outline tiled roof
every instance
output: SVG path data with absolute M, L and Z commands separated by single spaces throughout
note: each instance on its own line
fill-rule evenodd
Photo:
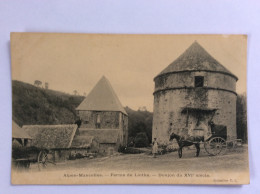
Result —
M 77 125 L 73 124 L 74 125 L 24 125 L 23 128 L 29 135 L 33 137 L 32 143 L 32 147 L 33 146 L 40 148 L 45 148 L 49 149 L 56 148 L 70 148 L 73 139 L 77 129 Z
M 193 71 L 195 70 L 219 72 L 225 73 L 233 76 L 237 77 L 234 75 L 227 69 L 209 54 L 196 40 L 187 50 L 168 66 L 158 75 L 156 77 L 166 74 L 171 73 L 185 71 Z

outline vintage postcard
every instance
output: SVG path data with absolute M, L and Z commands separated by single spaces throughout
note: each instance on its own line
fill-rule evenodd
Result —
M 240 184 L 249 184 L 247 121 L 246 73 L 247 67 L 247 35 L 152 35 L 96 34 L 36 33 L 11 33 L 12 93 L 12 165 L 11 178 L 12 184 L 225 184 L 229 185 Z

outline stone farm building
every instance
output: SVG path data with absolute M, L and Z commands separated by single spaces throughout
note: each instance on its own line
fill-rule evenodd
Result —
M 95 153 L 99 152 L 99 144 L 93 136 L 80 136 L 79 133 L 78 125 L 74 124 L 64 124 L 60 125 L 24 125 L 19 131 L 23 131 L 31 137 L 30 139 L 32 139 L 29 146 L 33 146 L 42 150 L 51 150 L 55 161 L 63 161 L 69 159 L 69 157 L 75 155 L 79 153 L 84 156 L 88 155 L 90 153 Z
M 64 160 L 68 159 L 69 156 L 73 150 L 74 138 L 77 132 L 78 127 L 75 123 L 71 125 L 25 125 L 21 128 L 32 137 L 32 141 L 30 145 L 40 149 L 44 149 L 53 150 L 54 152 L 54 156 L 56 161 L 60 160 Z M 83 148 L 82 147 L 83 144 L 86 150 L 90 148 L 90 144 L 83 143 L 79 148 Z M 76 139 L 76 143 L 77 145 L 77 141 Z
M 99 144 L 99 152 L 110 152 L 117 151 L 119 146 L 126 146 L 128 137 L 128 116 L 125 110 L 121 104 L 109 81 L 103 76 L 92 90 L 88 95 L 76 109 L 77 113 L 81 120 L 81 125 L 79 129 L 79 136 L 84 139 L 84 137 L 92 136 L 96 139 Z
M 236 127 L 236 100 L 237 96 L 236 91 L 236 81 L 239 79 L 211 56 L 196 40 L 188 49 L 167 67 L 159 74 L 154 79 L 155 84 L 154 97 L 153 136 L 157 138 L 160 143 L 168 143 L 170 134 L 171 132 L 182 133 L 185 131 L 190 135 L 199 123 L 204 123 L 206 126 L 210 120 L 217 124 L 226 126 L 227 132 L 227 138 L 237 138 Z

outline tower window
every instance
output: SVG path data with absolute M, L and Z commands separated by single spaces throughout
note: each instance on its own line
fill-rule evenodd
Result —
M 204 77 L 202 76 L 195 76 L 195 87 L 203 87 L 204 85 Z
M 101 122 L 100 114 L 97 114 L 96 117 L 96 128 L 100 128 Z

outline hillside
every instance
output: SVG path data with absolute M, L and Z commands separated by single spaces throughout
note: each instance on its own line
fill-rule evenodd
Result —
M 13 120 L 20 126 L 24 125 L 41 124 L 70 124 L 75 122 L 76 116 L 75 108 L 81 103 L 84 98 L 83 96 L 79 96 L 71 95 L 57 91 L 47 89 L 40 88 L 30 84 L 18 81 L 12 81 L 12 91 L 13 99 L 12 97 L 13 107 Z M 129 116 L 129 137 L 135 137 L 137 133 L 144 132 L 147 134 L 149 141 L 151 141 L 152 135 L 152 121 L 153 113 L 146 111 L 136 111 L 126 107 L 125 109 Z
M 76 96 L 52 90 L 48 90 L 41 88 L 33 86 L 33 85 L 18 81 L 12 81 L 12 92 L 13 114 L 13 120 L 20 125 L 37 124 L 65 124 L 74 123 L 76 115 L 75 109 L 81 102 L 85 98 L 82 96 Z

